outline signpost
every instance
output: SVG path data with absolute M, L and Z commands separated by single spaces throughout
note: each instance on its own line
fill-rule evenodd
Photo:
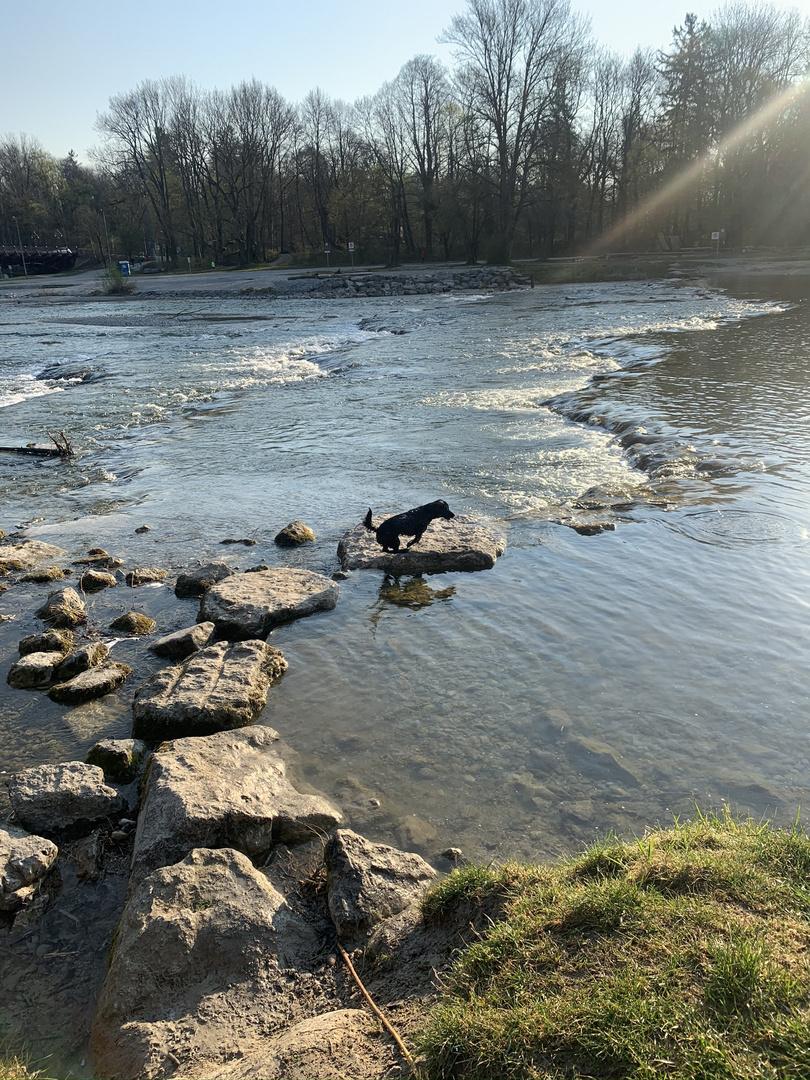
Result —
M 324 251 L 326 255 L 327 264 L 327 268 L 329 268 L 329 258 L 331 247 L 328 242 L 324 244 Z
M 349 242 L 348 247 L 351 257 L 351 265 L 353 270 L 354 262 L 354 254 L 355 246 L 354 242 Z

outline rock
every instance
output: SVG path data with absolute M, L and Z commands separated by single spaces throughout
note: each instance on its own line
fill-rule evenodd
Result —
M 153 619 L 139 612 L 131 611 L 116 618 L 110 625 L 111 630 L 139 636 L 147 635 L 153 633 L 157 625 Z
M 5 543 L 0 546 L 0 572 L 12 570 L 31 570 L 42 562 L 56 559 L 66 554 L 64 549 L 42 542 L 33 540 L 26 540 L 15 544 Z
M 147 532 L 151 531 L 151 527 L 147 525 L 143 525 L 136 528 L 135 531 L 136 534 L 143 534 Z
M 36 613 L 37 617 L 57 628 L 73 628 L 87 622 L 85 605 L 76 590 L 69 586 L 50 593 L 45 603 Z
M 11 912 L 18 910 L 35 896 L 42 880 L 55 861 L 58 854 L 58 846 L 46 838 L 26 833 L 13 827 L 0 827 L 0 911 Z
M 149 645 L 148 649 L 156 655 L 172 659 L 184 659 L 208 645 L 214 635 L 215 627 L 213 622 L 202 622 L 160 638 Z
M 127 803 L 115 789 L 105 784 L 103 771 L 95 766 L 79 762 L 69 762 L 53 765 L 44 765 L 28 768 L 13 775 L 9 787 L 9 797 L 13 811 L 24 827 L 35 832 L 54 833 L 82 822 L 92 822 L 105 817 L 119 815 L 127 810 Z
M 221 642 L 200 650 L 182 665 L 161 670 L 136 691 L 133 703 L 133 736 L 153 740 L 189 735 L 205 735 L 250 724 L 257 718 L 265 704 L 269 687 L 288 667 L 281 652 L 263 642 L 254 640 L 232 644 Z
M 127 585 L 131 587 L 136 587 L 141 585 L 163 581 L 167 575 L 167 571 L 159 568 L 149 567 L 137 568 L 126 574 L 125 579 Z
M 246 546 L 257 546 L 257 540 L 250 538 L 226 538 L 219 542 L 224 545 L 239 544 Z
M 40 634 L 30 635 L 21 639 L 18 645 L 18 650 L 21 656 L 36 652 L 58 652 L 65 655 L 73 648 L 75 639 L 72 631 L 67 629 L 59 630 L 53 629 Z
M 86 763 L 98 766 L 103 770 L 105 777 L 122 784 L 132 783 L 137 775 L 146 753 L 146 746 L 143 741 L 136 739 L 110 739 L 97 742 L 87 754 Z
M 48 692 L 48 697 L 60 704 L 76 706 L 110 693 L 123 683 L 133 670 L 126 664 L 110 661 L 106 661 L 80 674 L 69 681 L 53 685 Z
M 54 671 L 54 679 L 59 682 L 66 682 L 73 679 L 79 674 L 97 666 L 105 660 L 109 654 L 109 647 L 100 641 L 94 641 L 72 652 L 60 662 Z
M 175 587 L 175 593 L 178 598 L 193 597 L 200 597 L 213 585 L 232 575 L 234 571 L 225 563 L 213 563 L 205 565 L 194 571 L 179 575 Z
M 262 639 L 277 625 L 335 607 L 340 587 L 328 578 L 310 571 L 298 569 L 274 569 L 256 573 L 235 575 L 211 587 L 203 597 L 200 609 L 200 621 L 209 620 L 215 623 L 218 635 L 231 640 Z
M 302 522 L 297 520 L 290 523 L 281 530 L 275 537 L 275 543 L 281 547 L 292 547 L 299 546 L 308 542 L 315 542 L 316 538 L 314 532 Z
M 66 576 L 65 572 L 60 566 L 51 565 L 38 570 L 34 570 L 24 575 L 21 579 L 24 582 L 39 584 L 46 584 L 54 581 L 61 580 Z
M 328 899 L 329 909 L 340 937 L 350 940 L 385 919 L 401 912 L 416 902 L 436 875 L 432 867 L 416 854 L 403 852 L 389 846 L 373 843 L 350 830 L 338 830 L 328 840 L 325 855 L 328 878 Z
M 148 1080 L 181 1072 L 188 1077 L 219 1076 L 226 1063 L 243 1057 L 245 1046 L 258 1044 L 302 1012 L 295 996 L 296 972 L 311 963 L 321 944 L 313 928 L 286 904 L 283 896 L 237 850 L 194 850 L 181 863 L 157 870 L 140 883 L 131 895 L 120 920 L 91 1035 L 95 1075 L 112 1079 L 139 1077 Z
M 79 880 L 97 881 L 101 874 L 101 862 L 102 850 L 100 830 L 96 830 L 80 840 L 72 844 L 65 850 L 64 854 L 74 867 Z
M 84 572 L 79 579 L 79 587 L 86 593 L 92 593 L 100 591 L 106 588 L 114 587 L 118 584 L 115 576 L 103 570 L 90 569 Z
M 223 732 L 203 738 L 184 738 L 165 743 L 154 752 L 144 781 L 133 858 L 133 874 L 137 878 L 158 867 L 179 861 L 195 847 L 232 847 L 255 858 L 280 843 L 296 844 L 332 829 L 342 819 L 338 810 L 322 797 L 298 793 L 286 777 L 286 768 L 278 753 L 279 736 L 270 728 L 262 726 L 245 731 Z
M 54 672 L 61 661 L 61 654 L 54 652 L 27 653 L 17 662 L 13 664 L 7 676 L 7 683 L 15 689 L 41 689 L 50 686 L 54 676 Z
M 89 549 L 88 555 L 79 559 L 73 561 L 73 565 L 86 566 L 111 570 L 117 569 L 123 564 L 123 560 L 119 558 L 111 556 L 102 548 L 96 548 Z
M 492 529 L 476 523 L 473 519 L 458 515 L 452 520 L 437 519 L 432 522 L 417 545 L 402 549 L 395 554 L 383 552 L 373 533 L 360 524 L 345 534 L 338 544 L 338 556 L 343 570 L 366 569 L 382 569 L 395 576 L 490 569 L 505 549 L 505 541 Z

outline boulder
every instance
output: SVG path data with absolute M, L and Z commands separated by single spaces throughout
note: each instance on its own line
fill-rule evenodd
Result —
M 338 830 L 329 838 L 325 854 L 328 882 L 328 906 L 339 935 L 342 939 L 352 939 L 384 920 L 405 910 L 419 899 L 436 875 L 436 871 L 418 855 L 369 841 L 350 830 Z
M 149 567 L 137 568 L 126 574 L 125 579 L 127 585 L 131 587 L 141 586 L 147 584 L 161 582 L 167 577 L 167 571 L 159 568 Z
M 203 566 L 193 571 L 179 575 L 176 582 L 175 591 L 176 596 L 180 598 L 193 597 L 200 597 L 213 585 L 232 575 L 234 571 L 225 563 L 211 563 Z
M 135 739 L 110 739 L 97 742 L 87 754 L 86 762 L 99 767 L 103 770 L 105 777 L 122 784 L 131 783 L 136 777 L 146 754 L 146 746 L 143 741 Z
M 54 671 L 54 679 L 59 682 L 66 682 L 73 679 L 78 675 L 102 663 L 109 656 L 109 647 L 101 641 L 94 641 L 68 654 L 58 665 Z
M 189 735 L 205 735 L 250 724 L 257 718 L 265 704 L 269 686 L 283 674 L 288 665 L 281 652 L 260 640 L 235 643 L 221 642 L 207 647 L 194 654 L 183 665 L 160 670 L 136 691 L 133 703 L 133 736 L 153 740 Z
M 254 573 L 235 575 L 211 587 L 204 595 L 201 603 L 199 619 L 214 621 L 219 636 L 236 641 L 254 638 L 264 639 L 275 626 L 318 612 L 334 608 L 339 594 L 339 585 L 322 575 L 300 569 L 273 569 Z
M 134 889 L 120 919 L 92 1030 L 93 1074 L 111 1079 L 139 1077 L 148 1080 L 178 1073 L 191 1077 L 218 1076 L 225 1063 L 242 1058 L 245 1045 L 274 1034 L 304 1011 L 295 994 L 299 969 L 310 966 L 321 945 L 313 928 L 287 905 L 282 895 L 237 850 L 193 850 L 181 863 L 154 871 Z
M 78 675 L 69 681 L 53 685 L 48 692 L 48 697 L 61 705 L 76 706 L 103 696 L 113 691 L 125 681 L 132 669 L 126 664 L 110 661 L 106 661 Z
M 18 650 L 21 656 L 36 652 L 57 652 L 63 655 L 67 654 L 74 647 L 74 633 L 70 630 L 64 629 L 62 630 L 50 630 L 40 634 L 30 635 L 21 639 L 18 645 Z
M 279 735 L 270 728 L 262 726 L 247 730 L 223 732 L 203 738 L 184 738 L 165 743 L 153 753 L 142 788 L 141 804 L 131 870 L 136 880 L 157 867 L 180 861 L 191 849 L 232 847 L 253 858 L 270 850 L 276 843 L 296 844 L 332 829 L 341 819 L 340 813 L 323 797 L 298 793 L 287 778 L 285 765 L 278 753 Z
M 148 647 L 155 655 L 171 659 L 182 660 L 203 648 L 210 643 L 215 631 L 214 622 L 203 622 L 162 637 L 151 643 Z
M 73 565 L 94 567 L 98 569 L 114 570 L 124 564 L 121 558 L 111 556 L 102 548 L 95 547 L 90 549 L 87 556 L 74 560 Z
M 315 542 L 316 538 L 314 532 L 302 522 L 297 520 L 290 523 L 281 530 L 275 537 L 275 543 L 281 547 L 296 547 L 308 542 Z
M 62 659 L 61 654 L 56 652 L 28 653 L 12 665 L 7 676 L 7 683 L 15 689 L 42 689 L 48 687 L 53 680 L 55 671 Z
M 21 824 L 27 829 L 37 832 L 54 833 L 82 822 L 92 822 L 105 817 L 121 814 L 127 810 L 127 803 L 117 791 L 105 783 L 103 771 L 96 766 L 78 762 L 69 762 L 53 765 L 35 766 L 14 774 L 9 785 L 9 796 L 12 808 Z
M 387 553 L 383 551 L 374 534 L 361 524 L 345 534 L 339 542 L 337 553 L 343 570 L 368 569 L 381 569 L 395 576 L 458 571 L 473 571 L 493 568 L 496 559 L 505 551 L 505 541 L 493 528 L 476 523 L 472 518 L 457 515 L 451 520 L 437 519 L 431 522 L 418 544 L 410 548 L 403 547 L 398 553 Z
M 106 571 L 97 569 L 89 569 L 84 572 L 79 579 L 79 587 L 86 593 L 94 593 L 117 585 L 117 580 L 114 575 Z
M 18 570 L 31 570 L 38 565 L 47 560 L 54 560 L 66 554 L 64 549 L 42 542 L 34 540 L 26 540 L 15 544 L 3 543 L 0 547 L 0 571 Z
M 52 841 L 6 825 L 0 829 L 0 911 L 14 912 L 35 896 L 42 880 L 56 859 L 59 849 Z
M 109 628 L 118 632 L 141 636 L 153 633 L 157 625 L 156 621 L 137 611 L 129 611 L 114 619 Z
M 66 587 L 50 593 L 45 603 L 36 613 L 37 617 L 55 628 L 73 628 L 87 622 L 85 605 L 76 590 L 71 587 Z

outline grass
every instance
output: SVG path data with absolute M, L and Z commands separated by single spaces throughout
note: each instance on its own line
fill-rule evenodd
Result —
M 129 275 L 125 275 L 117 266 L 112 266 L 105 269 L 101 277 L 102 285 L 99 295 L 113 296 L 124 295 L 128 295 L 134 292 L 136 288 L 136 284 Z
M 432 920 L 450 916 L 460 902 L 474 897 L 483 903 L 494 890 L 507 897 L 500 917 L 458 957 L 420 1039 L 430 1078 L 557 1080 L 564 1078 L 624 1078 L 696 1080 L 769 1080 L 810 1077 L 810 838 L 800 827 L 784 830 L 727 815 L 698 817 L 626 843 L 611 838 L 560 866 L 509 865 L 500 869 L 466 867 L 450 876 L 427 895 L 424 911 Z
M 532 276 L 536 284 L 569 284 L 585 282 L 643 280 L 658 279 L 668 276 L 671 264 L 677 260 L 672 256 L 659 257 L 617 258 L 590 257 L 561 261 L 547 261 L 520 265 L 522 272 Z

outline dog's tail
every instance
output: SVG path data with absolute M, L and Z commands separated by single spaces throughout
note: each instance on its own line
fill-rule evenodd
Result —
M 376 531 L 372 523 L 372 511 L 370 507 L 364 519 L 363 523 L 366 529 L 370 531 Z

